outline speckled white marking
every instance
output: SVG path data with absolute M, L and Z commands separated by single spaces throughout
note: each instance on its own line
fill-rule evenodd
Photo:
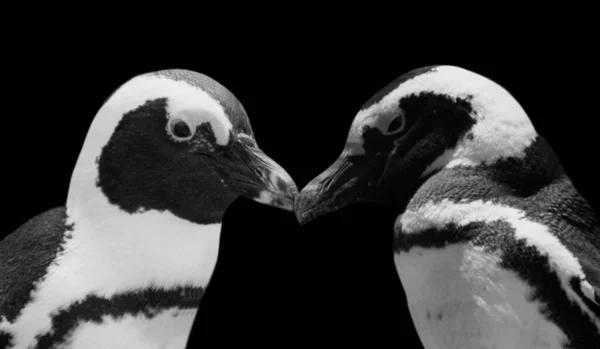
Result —
M 544 318 L 539 311 L 538 304 L 528 301 L 531 288 L 514 273 L 499 267 L 499 256 L 485 252 L 483 248 L 467 244 L 451 245 L 441 249 L 412 248 L 409 252 L 405 252 L 395 255 L 396 267 L 406 293 L 411 316 L 423 345 L 427 349 L 478 349 L 482 348 L 513 349 L 519 348 L 536 349 L 546 348 L 561 349 L 566 336 L 556 325 Z
M 60 348 L 62 349 L 184 349 L 196 314 L 196 310 L 180 310 L 173 308 L 162 312 L 150 320 L 142 316 L 133 316 L 129 315 L 118 319 L 106 316 L 101 323 L 89 322 L 79 325 L 74 335 L 66 345 Z
M 427 171 L 431 171 L 442 167 L 473 166 L 483 163 L 491 163 L 503 157 L 523 157 L 525 148 L 536 138 L 536 132 L 525 111 L 511 94 L 498 84 L 476 73 L 455 66 L 439 66 L 436 70 L 421 74 L 401 84 L 387 95 L 379 102 L 365 109 L 359 111 L 354 120 L 348 138 L 348 143 L 353 144 L 351 152 L 361 153 L 362 145 L 362 130 L 365 125 L 379 127 L 392 117 L 401 113 L 398 102 L 402 97 L 423 92 L 430 92 L 447 95 L 456 98 L 468 98 L 472 95 L 471 103 L 474 109 L 472 116 L 477 122 L 472 129 L 473 140 L 463 138 L 450 154 L 445 154 L 434 162 Z
M 523 211 L 510 207 L 482 201 L 464 202 L 458 203 L 445 199 L 437 203 L 428 202 L 415 210 L 407 210 L 403 215 L 399 216 L 396 225 L 397 233 L 401 225 L 401 233 L 408 234 L 417 234 L 425 229 L 434 228 L 441 228 L 451 223 L 461 226 L 478 221 L 489 222 L 501 220 L 510 224 L 515 230 L 514 234 L 515 238 L 524 241 L 527 245 L 536 247 L 539 252 L 548 257 L 550 266 L 557 274 L 563 288 L 570 300 L 581 307 L 590 317 L 600 329 L 600 319 L 588 308 L 580 297 L 575 293 L 570 284 L 570 279 L 575 276 L 585 280 L 585 275 L 577 258 L 544 225 L 527 219 Z M 584 280 L 582 284 L 582 290 L 586 296 L 590 298 L 590 293 L 585 289 L 592 289 L 590 283 Z M 590 300 L 594 301 L 592 296 Z

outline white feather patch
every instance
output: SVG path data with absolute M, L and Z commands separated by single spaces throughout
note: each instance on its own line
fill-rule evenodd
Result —
M 115 349 L 119 348 L 128 349 L 184 349 L 196 314 L 196 309 L 180 310 L 175 308 L 164 311 L 150 319 L 143 316 L 134 316 L 128 315 L 117 319 L 108 316 L 104 316 L 101 323 L 87 322 L 79 325 L 76 329 L 72 338 L 60 349 Z
M 492 163 L 500 158 L 511 157 L 524 157 L 524 151 L 535 138 L 537 133 L 525 111 L 512 95 L 505 89 L 493 81 L 476 73 L 455 66 L 441 66 L 430 72 L 424 73 L 406 81 L 393 90 L 380 101 L 365 109 L 359 111 L 354 120 L 347 141 L 358 145 L 362 144 L 362 130 L 365 125 L 378 125 L 380 117 L 386 119 L 401 112 L 399 108 L 398 101 L 404 97 L 423 92 L 431 92 L 457 98 L 469 99 L 474 110 L 471 116 L 477 121 L 472 130 L 473 140 L 463 138 L 456 148 L 451 150 L 451 154 L 445 154 L 435 161 L 427 171 L 431 171 L 444 166 L 452 167 L 457 166 L 475 166 L 482 163 Z
M 560 349 L 566 337 L 563 331 L 540 313 L 539 304 L 528 299 L 532 289 L 514 273 L 501 267 L 499 255 L 468 243 L 449 245 L 440 249 L 416 247 L 407 252 L 400 252 L 394 256 L 396 267 L 405 291 L 412 319 L 424 347 L 430 349 L 503 348 L 551 348 Z
M 440 228 L 452 223 L 462 226 L 479 221 L 483 222 L 504 221 L 510 224 L 514 229 L 515 238 L 524 241 L 527 245 L 535 247 L 543 255 L 547 256 L 552 270 L 557 273 L 563 288 L 570 300 L 580 306 L 600 328 L 600 320 L 587 306 L 571 287 L 570 280 L 573 276 L 585 280 L 581 283 L 584 294 L 589 298 L 589 293 L 585 289 L 592 286 L 585 279 L 585 275 L 577 258 L 544 225 L 527 219 L 524 212 L 514 208 L 480 200 L 466 203 L 467 202 L 456 203 L 446 199 L 436 203 L 429 202 L 423 205 L 416 210 L 408 210 L 398 218 L 397 227 L 401 226 L 401 234 L 417 234 L 425 229 Z

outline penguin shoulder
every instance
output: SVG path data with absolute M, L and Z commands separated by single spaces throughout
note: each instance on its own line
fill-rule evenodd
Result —
M 538 200 L 548 202 L 543 218 L 554 233 L 580 263 L 588 285 L 583 284 L 575 288 L 576 293 L 580 287 L 584 295 L 596 304 L 595 310 L 600 311 L 600 219 L 592 207 L 582 195 L 578 192 L 569 178 L 565 176 L 561 182 L 548 188 Z
M 23 224 L 12 233 L 0 241 L 0 323 L 5 320 L 10 322 L 16 318 L 21 310 L 30 300 L 30 295 L 37 282 L 44 277 L 49 267 L 61 250 L 64 240 L 68 237 L 68 233 L 71 229 L 67 222 L 66 207 L 55 207 L 32 218 Z

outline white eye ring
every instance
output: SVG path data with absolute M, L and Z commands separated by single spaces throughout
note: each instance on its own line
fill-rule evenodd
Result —
M 180 141 L 184 141 L 188 140 L 192 138 L 195 132 L 195 128 L 190 127 L 190 125 L 184 120 L 180 118 L 173 118 L 168 121 L 167 129 L 170 134 L 175 140 Z
M 392 118 L 392 119 L 388 125 L 385 134 L 390 135 L 396 134 L 402 132 L 405 128 L 405 121 L 404 114 L 402 113 Z

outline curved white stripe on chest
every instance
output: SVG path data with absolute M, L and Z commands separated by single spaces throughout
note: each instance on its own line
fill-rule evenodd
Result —
M 127 315 L 118 319 L 104 316 L 101 323 L 88 322 L 78 326 L 69 342 L 59 348 L 62 349 L 167 349 L 184 349 L 187 343 L 190 331 L 196 314 L 196 310 L 180 310 L 173 308 L 164 311 L 150 319 L 143 316 L 135 316 Z
M 217 259 L 221 224 L 199 225 L 181 219 L 167 212 L 149 211 L 133 215 L 127 214 L 107 204 L 99 206 L 98 216 L 81 214 L 89 212 L 69 207 L 70 223 L 75 222 L 73 235 L 64 246 L 64 250 L 49 269 L 46 278 L 39 283 L 32 296 L 32 300 L 12 324 L 5 324 L 1 327 L 14 335 L 14 349 L 26 349 L 28 344 L 33 342 L 36 335 L 48 331 L 51 327 L 51 313 L 66 307 L 90 294 L 108 298 L 123 291 L 146 287 L 168 288 L 183 285 L 206 287 L 214 269 Z M 107 200 L 103 197 L 95 196 L 96 201 Z M 90 220 L 86 217 L 94 217 L 101 220 Z
M 571 287 L 570 282 L 571 277 L 578 277 L 583 280 L 581 284 L 583 293 L 593 301 L 593 288 L 585 279 L 585 275 L 577 258 L 544 225 L 527 219 L 523 211 L 514 208 L 480 200 L 466 203 L 456 203 L 445 199 L 438 203 L 429 202 L 415 210 L 408 210 L 398 218 L 397 227 L 400 223 L 402 228 L 400 233 L 409 234 L 417 234 L 421 231 L 431 228 L 442 228 L 450 223 L 454 223 L 460 226 L 479 221 L 485 222 L 504 221 L 510 224 L 514 229 L 515 238 L 524 241 L 527 245 L 535 247 L 543 255 L 548 257 L 550 267 L 555 271 L 560 280 L 563 289 L 571 301 L 579 305 L 590 317 L 600 329 L 600 320 L 585 304 Z
M 537 349 L 561 349 L 566 337 L 560 328 L 545 318 L 539 311 L 539 304 L 530 301 L 531 288 L 514 273 L 501 267 L 499 255 L 488 252 L 482 247 L 465 243 L 451 245 L 438 249 L 415 247 L 407 252 L 402 252 L 394 256 L 397 270 L 405 290 L 412 319 L 423 345 L 427 349 L 470 349 L 491 348 L 514 349 L 518 348 Z

